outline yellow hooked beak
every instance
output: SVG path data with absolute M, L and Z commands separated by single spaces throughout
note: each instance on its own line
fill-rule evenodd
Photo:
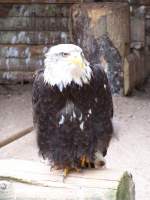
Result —
M 80 56 L 76 57 L 72 57 L 69 59 L 69 63 L 74 65 L 78 65 L 80 68 L 84 68 L 85 66 L 85 64 L 82 57 Z

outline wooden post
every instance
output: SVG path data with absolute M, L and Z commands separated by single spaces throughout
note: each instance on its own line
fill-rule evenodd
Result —
M 110 82 L 111 88 L 113 93 L 119 93 L 122 91 L 124 83 L 123 82 L 124 61 L 129 52 L 130 44 L 130 25 L 129 16 L 130 16 L 129 9 L 129 5 L 126 3 L 122 3 L 116 2 L 118 3 L 110 2 L 112 3 L 105 2 L 107 3 L 84 3 L 80 5 L 79 4 L 72 6 L 72 41 L 76 43 L 81 46 L 87 58 L 92 64 L 99 63 L 104 67 L 107 72 L 108 78 Z
M 54 170 L 50 171 L 50 167 L 38 162 L 27 161 L 23 160 L 0 160 L 0 179 L 3 181 L 0 181 L 0 200 L 35 200 L 44 200 L 59 199 L 64 200 L 68 199 L 72 200 L 79 199 L 112 200 L 135 200 L 135 196 L 134 185 L 132 177 L 128 172 L 118 171 L 110 169 L 99 169 L 84 170 L 79 173 L 71 173 L 67 176 L 65 180 L 63 181 L 62 171 L 59 170 L 55 171 Z

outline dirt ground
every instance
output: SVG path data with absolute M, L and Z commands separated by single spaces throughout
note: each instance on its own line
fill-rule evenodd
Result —
M 128 97 L 114 97 L 114 107 L 115 113 L 113 121 L 114 121 L 115 136 L 112 141 L 110 145 L 108 153 L 106 158 L 107 162 L 107 168 L 114 168 L 123 169 L 127 170 L 132 173 L 136 188 L 136 200 L 150 200 L 150 79 L 146 86 L 139 90 L 133 92 L 132 96 Z M 22 87 L 18 86 L 14 87 L 8 86 L 0 86 L 0 137 L 4 138 L 14 133 L 19 130 L 31 125 L 32 125 L 31 91 L 31 85 L 26 85 Z M 38 152 L 36 144 L 35 134 L 33 131 L 31 134 L 27 135 L 20 139 L 0 149 L 0 158 L 20 158 L 24 159 L 35 160 L 39 159 L 37 152 Z M 17 149 L 15 148 L 17 143 Z

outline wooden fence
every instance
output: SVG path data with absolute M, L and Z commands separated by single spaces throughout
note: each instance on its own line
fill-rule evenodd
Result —
M 75 0 L 38 0 L 33 1 L 31 0 L 0 0 L 0 82 L 3 83 L 9 81 L 31 81 L 33 73 L 36 69 L 41 68 L 43 64 L 44 53 L 47 51 L 50 46 L 59 43 L 66 43 L 70 41 L 69 36 L 69 9 L 72 4 L 79 1 Z

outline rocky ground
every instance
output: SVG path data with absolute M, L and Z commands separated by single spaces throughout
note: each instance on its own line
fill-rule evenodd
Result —
M 114 97 L 114 106 L 115 110 L 114 121 L 115 135 L 110 145 L 107 157 L 106 156 L 107 164 L 107 168 L 115 168 L 129 170 L 132 174 L 135 182 L 136 188 L 136 200 L 150 200 L 150 79 L 145 86 L 133 92 L 132 96 L 128 97 Z M 31 85 L 24 85 L 23 87 L 19 86 L 11 87 L 13 86 L 0 86 L 0 131 L 0 135 L 2 139 L 14 133 L 19 130 L 31 125 L 32 125 L 31 91 Z M 25 135 L 23 140 L 19 140 L 13 143 L 18 143 L 18 150 L 14 149 L 12 152 L 12 148 L 14 144 L 10 144 L 0 149 L 0 158 L 5 158 L 9 157 L 29 159 L 34 160 L 38 159 L 37 153 L 37 149 L 35 140 L 35 136 L 32 132 L 29 137 Z

